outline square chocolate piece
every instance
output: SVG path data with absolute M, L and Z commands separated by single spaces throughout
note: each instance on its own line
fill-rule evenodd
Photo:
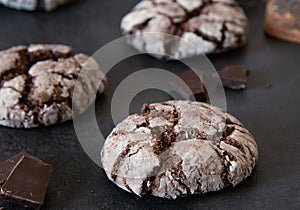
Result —
M 18 162 L 26 153 L 19 153 L 19 154 L 1 163 L 0 164 L 0 186 L 2 186 L 4 184 L 12 170 Z
M 247 77 L 249 74 L 249 70 L 244 67 L 237 65 L 231 65 L 226 67 L 220 71 L 218 71 L 218 74 L 221 80 L 224 87 L 229 89 L 236 90 L 241 90 L 246 88 L 247 86 Z
M 43 162 L 37 158 L 25 153 L 20 153 L 20 154 L 0 164 L 0 185 L 1 189 L 0 194 L 0 198 L 7 201 L 29 207 L 40 209 L 44 202 L 45 194 L 49 183 L 52 170 L 52 166 Z

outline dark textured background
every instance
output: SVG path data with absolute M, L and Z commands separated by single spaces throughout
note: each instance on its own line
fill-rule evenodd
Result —
M 192 196 L 173 200 L 161 199 L 149 196 L 141 198 L 123 191 L 108 181 L 103 171 L 88 158 L 81 148 L 76 138 L 75 132 L 71 121 L 59 125 L 28 130 L 4 128 L 0 126 L 0 162 L 22 151 L 26 151 L 37 156 L 47 162 L 53 164 L 54 170 L 43 209 L 222 209 L 300 209 L 300 127 L 300 99 L 299 95 L 300 79 L 300 45 L 283 42 L 266 36 L 263 31 L 264 4 L 260 1 L 252 1 L 244 0 L 240 2 L 250 19 L 249 44 L 244 48 L 223 54 L 210 56 L 209 57 L 218 70 L 228 64 L 241 64 L 251 69 L 251 74 L 248 89 L 240 92 L 226 91 L 227 96 L 228 110 L 240 119 L 256 138 L 260 151 L 259 161 L 252 175 L 236 187 L 223 190 L 218 192 Z M 116 0 L 82 0 L 74 4 L 51 13 L 38 12 L 34 13 L 16 11 L 0 6 L 0 48 L 4 49 L 17 44 L 44 43 L 64 43 L 73 46 L 76 51 L 90 54 L 108 42 L 120 37 L 119 24 L 121 17 L 130 10 L 137 0 L 120 1 Z M 109 113 L 110 98 L 116 85 L 127 75 L 139 68 L 160 67 L 167 67 L 175 72 L 183 71 L 184 67 L 175 63 L 169 64 L 163 64 L 147 56 L 142 56 L 135 59 L 130 59 L 118 66 L 108 75 L 109 83 L 106 93 L 97 100 L 97 115 L 100 126 L 107 135 L 113 127 Z M 156 91 L 146 91 L 135 98 L 132 104 L 132 111 L 137 111 L 141 103 L 167 99 L 169 97 Z M 22 209 L 4 202 L 0 203 L 6 209 Z M 264 88 L 266 83 L 274 84 L 271 89 Z

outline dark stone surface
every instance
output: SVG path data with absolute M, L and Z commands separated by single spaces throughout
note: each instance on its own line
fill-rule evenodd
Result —
M 229 112 L 238 117 L 253 134 L 257 141 L 260 154 L 257 166 L 251 177 L 234 188 L 229 188 L 218 192 L 192 196 L 173 200 L 166 200 L 148 196 L 141 198 L 128 193 L 120 189 L 108 181 L 103 170 L 93 163 L 82 150 L 78 141 L 71 121 L 59 125 L 28 130 L 0 127 L 0 161 L 4 161 L 22 151 L 26 151 L 53 165 L 53 172 L 43 209 L 300 209 L 300 203 L 300 132 L 298 132 L 300 123 L 300 97 L 299 93 L 300 83 L 299 59 L 300 51 L 300 45 L 285 42 L 268 37 L 263 33 L 264 6 L 261 1 L 242 0 L 241 3 L 249 17 L 250 21 L 249 42 L 247 46 L 238 50 L 222 54 L 209 56 L 216 68 L 221 69 L 228 64 L 239 64 L 251 69 L 247 91 L 226 91 Z M 35 13 L 15 11 L 4 7 L 0 7 L 0 48 L 4 49 L 17 44 L 44 43 L 63 43 L 73 46 L 76 51 L 90 54 L 108 42 L 120 37 L 119 24 L 121 17 L 130 10 L 137 0 L 118 1 L 114 0 L 81 0 L 74 4 L 51 13 L 39 12 Z M 148 56 L 142 56 L 138 58 L 128 60 L 118 65 L 108 74 L 109 84 L 106 94 L 97 98 L 97 117 L 103 132 L 108 134 L 113 127 L 109 114 L 110 106 L 110 98 L 116 86 L 126 75 L 140 68 L 158 67 L 171 69 L 175 74 L 186 70 L 184 66 L 174 63 L 162 63 Z M 144 91 L 134 99 L 131 107 L 133 111 L 138 111 L 140 106 L 145 102 L 149 102 L 169 99 L 167 95 L 157 91 Z M 0 203 L 5 209 L 23 209 L 4 202 Z M 266 83 L 272 84 L 272 88 L 265 88 Z

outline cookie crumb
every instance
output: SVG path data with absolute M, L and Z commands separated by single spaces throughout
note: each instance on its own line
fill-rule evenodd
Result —
M 64 181 L 64 186 L 69 186 L 69 183 L 66 181 Z
M 265 88 L 270 89 L 273 85 L 270 83 L 266 83 L 265 86 Z

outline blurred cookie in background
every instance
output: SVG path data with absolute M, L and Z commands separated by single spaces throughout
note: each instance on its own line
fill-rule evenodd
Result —
M 182 0 L 178 1 L 168 0 L 143 0 L 136 5 L 121 21 L 121 28 L 123 35 L 135 35 L 128 38 L 128 43 L 141 52 L 153 53 L 158 54 L 153 56 L 163 59 L 171 59 L 161 55 L 169 55 L 176 59 L 180 59 L 202 54 L 219 53 L 231 50 L 242 46 L 247 43 L 248 21 L 247 16 L 243 10 L 235 0 L 217 0 L 205 1 L 197 0 L 193 1 L 189 0 Z M 163 34 L 169 34 L 183 39 L 177 41 Z M 159 33 L 151 36 L 146 34 L 149 33 Z
M 74 0 L 0 0 L 0 3 L 7 7 L 8 7 L 19 10 L 23 10 L 32 11 L 41 10 L 48 11 L 48 12 L 56 9 L 59 7 L 64 5 Z
M 298 43 L 300 44 L 300 0 L 271 0 L 267 2 L 266 10 L 265 23 L 265 29 L 266 33 L 274 37 L 287 41 Z

